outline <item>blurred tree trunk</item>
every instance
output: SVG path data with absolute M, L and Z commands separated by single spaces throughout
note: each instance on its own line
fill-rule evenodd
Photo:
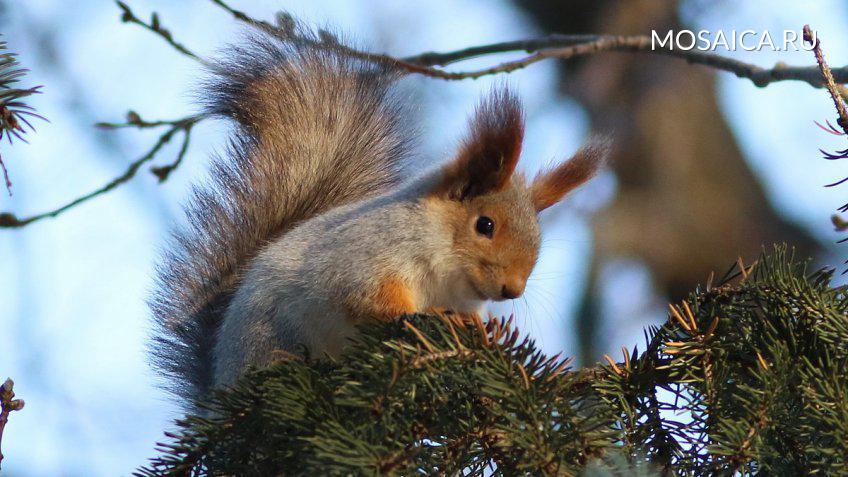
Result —
M 597 55 L 578 62 L 563 63 L 561 91 L 576 98 L 587 110 L 594 130 L 613 132 L 616 145 L 611 164 L 619 182 L 618 192 L 610 206 L 593 217 L 594 248 L 590 278 L 578 322 L 579 356 L 584 364 L 599 359 L 597 332 L 601 326 L 598 300 L 600 268 L 610 259 L 624 257 L 642 259 L 650 268 L 657 291 L 670 300 L 679 300 L 698 283 L 704 283 L 711 270 L 721 274 L 737 256 L 755 257 L 763 244 L 786 240 L 804 254 L 813 253 L 817 245 L 807 233 L 776 214 L 741 154 L 717 104 L 714 71 L 664 57 L 623 53 Z M 580 33 L 650 34 L 651 28 L 662 32 L 681 29 L 677 2 L 669 0 L 530 0 L 516 2 L 545 32 Z

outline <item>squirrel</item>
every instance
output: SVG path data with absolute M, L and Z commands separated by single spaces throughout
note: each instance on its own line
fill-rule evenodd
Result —
M 191 403 L 216 388 L 233 384 L 248 368 L 272 363 L 278 350 L 295 354 L 304 348 L 313 356 L 338 356 L 364 321 L 391 319 L 416 312 L 478 313 L 486 302 L 513 299 L 521 296 L 540 251 L 540 229 L 537 215 L 593 176 L 604 161 L 608 141 L 592 139 L 569 159 L 540 173 L 530 182 L 516 170 L 523 141 L 524 115 L 520 101 L 507 86 L 496 87 L 478 106 L 458 150 L 442 164 L 407 178 L 414 134 L 408 124 L 408 106 L 399 96 L 396 84 L 402 73 L 392 66 L 352 57 L 344 49 L 297 25 L 296 34 L 257 33 L 229 51 L 228 58 L 214 65 L 207 85 L 206 110 L 211 115 L 233 120 L 235 127 L 226 152 L 213 157 L 208 184 L 194 188 L 186 210 L 187 224 L 177 229 L 159 267 L 157 284 L 151 303 L 155 327 L 152 349 L 154 363 L 171 384 L 171 390 Z

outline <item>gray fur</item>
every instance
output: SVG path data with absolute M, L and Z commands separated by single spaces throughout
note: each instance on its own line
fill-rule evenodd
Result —
M 464 260 L 455 254 L 453 236 L 441 217 L 426 208 L 421 202 L 440 176 L 440 171 L 433 171 L 392 192 L 360 203 L 340 207 L 303 223 L 264 249 L 248 268 L 242 286 L 234 296 L 221 328 L 215 354 L 216 385 L 230 384 L 250 365 L 266 365 L 274 349 L 294 351 L 304 344 L 313 356 L 337 356 L 355 333 L 355 324 L 346 315 L 342 305 L 345 299 L 377 288 L 376 278 L 386 271 L 400 276 L 416 294 L 418 308 L 442 307 L 457 310 L 477 310 L 485 303 L 468 286 L 462 267 Z M 525 199 L 528 222 L 538 232 L 534 211 L 529 206 L 529 199 Z
M 299 223 L 335 207 L 365 199 L 397 184 L 401 163 L 405 160 L 411 141 L 402 109 L 392 92 L 395 74 L 326 49 L 309 46 L 309 41 L 319 40 L 301 29 L 296 35 L 307 40 L 288 40 L 264 34 L 247 39 L 246 46 L 230 48 L 226 61 L 216 66 L 206 92 L 209 113 L 236 120 L 237 127 L 226 153 L 212 161 L 209 185 L 195 188 L 186 209 L 187 225 L 177 231 L 159 267 L 156 291 L 151 301 L 156 329 L 151 348 L 154 363 L 171 384 L 171 390 L 189 401 L 205 394 L 213 384 L 212 363 L 216 337 L 229 300 L 242 281 L 243 267 L 261 252 L 264 246 Z

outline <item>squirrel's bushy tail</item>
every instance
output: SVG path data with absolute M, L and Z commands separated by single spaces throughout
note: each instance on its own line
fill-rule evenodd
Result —
M 176 231 L 170 248 L 158 270 L 158 284 L 151 303 L 157 328 L 152 345 L 153 362 L 168 379 L 172 390 L 189 401 L 205 394 L 213 384 L 213 350 L 218 328 L 232 294 L 239 283 L 241 271 L 264 245 L 299 223 L 328 209 L 382 192 L 398 182 L 401 164 L 406 158 L 410 141 L 402 106 L 395 100 L 392 85 L 397 76 L 379 66 L 351 58 L 300 27 L 285 38 L 269 34 L 255 34 L 243 45 L 229 49 L 226 59 L 212 69 L 213 77 L 206 91 L 209 114 L 236 120 L 236 128 L 226 153 L 213 159 L 209 184 L 195 188 L 186 209 L 187 225 Z

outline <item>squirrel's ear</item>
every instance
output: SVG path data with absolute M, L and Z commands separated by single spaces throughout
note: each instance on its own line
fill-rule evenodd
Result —
M 610 143 L 608 139 L 600 138 L 592 138 L 583 146 L 568 160 L 550 169 L 540 172 L 534 179 L 530 188 L 532 204 L 538 213 L 560 201 L 567 194 L 593 177 L 605 162 L 610 148 Z
M 524 116 L 520 101 L 508 89 L 504 88 L 493 92 L 480 103 L 470 124 L 470 131 L 463 143 L 456 158 L 443 167 L 441 179 L 433 191 L 434 194 L 448 197 L 455 200 L 461 200 L 503 189 L 508 183 L 516 167 L 520 154 L 524 130 Z

